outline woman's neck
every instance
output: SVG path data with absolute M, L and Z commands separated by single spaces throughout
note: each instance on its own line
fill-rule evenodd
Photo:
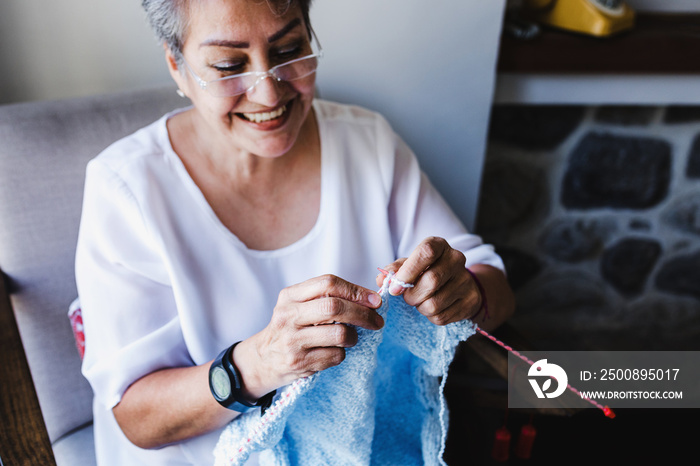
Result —
M 315 117 L 311 111 L 307 122 L 303 125 L 296 142 L 291 150 L 280 156 L 272 158 L 261 157 L 246 152 L 222 151 L 222 144 L 212 145 L 210 138 L 203 142 L 200 134 L 180 125 L 187 124 L 187 120 L 174 121 L 168 125 L 170 134 L 177 134 L 173 147 L 189 174 L 221 222 L 250 249 L 273 250 L 294 243 L 310 231 L 317 219 L 320 211 L 321 187 L 321 152 L 319 132 Z

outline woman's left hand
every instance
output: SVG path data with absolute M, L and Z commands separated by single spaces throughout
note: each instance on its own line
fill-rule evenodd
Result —
M 415 285 L 410 288 L 404 288 L 397 284 L 392 285 L 389 290 L 392 295 L 403 294 L 406 303 L 414 307 L 434 324 L 443 325 L 474 317 L 482 307 L 482 297 L 478 287 L 465 266 L 466 260 L 463 253 L 453 248 L 442 238 L 430 237 L 421 242 L 408 258 L 402 258 L 383 268 L 388 272 L 394 272 L 397 280 Z M 377 278 L 377 286 L 381 286 L 385 276 L 381 273 Z

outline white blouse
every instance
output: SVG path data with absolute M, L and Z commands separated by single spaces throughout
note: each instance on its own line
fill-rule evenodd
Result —
M 317 222 L 303 238 L 279 250 L 250 250 L 221 223 L 171 147 L 165 122 L 174 112 L 110 146 L 88 164 L 76 263 L 76 275 L 86 337 L 83 372 L 94 390 L 94 427 L 98 465 L 148 465 L 211 464 L 218 431 L 156 450 L 141 450 L 130 443 L 122 433 L 111 411 L 132 382 L 158 369 L 204 364 L 229 345 L 259 332 L 268 324 L 281 289 L 323 274 L 332 274 L 373 290 L 378 268 L 410 254 L 417 244 L 427 236 L 441 236 L 467 256 L 467 264 L 484 263 L 503 269 L 503 264 L 490 245 L 484 245 L 479 237 L 468 233 L 423 174 L 413 153 L 379 114 L 355 107 L 317 100 L 312 104 L 318 120 L 321 145 L 321 204 Z

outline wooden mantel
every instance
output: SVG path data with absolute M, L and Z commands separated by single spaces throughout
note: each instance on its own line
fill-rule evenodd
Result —
M 516 39 L 507 33 L 502 34 L 498 63 L 494 103 L 502 104 L 665 105 L 700 105 L 700 14 L 694 12 L 681 14 L 639 13 L 634 28 L 618 35 L 600 38 L 543 27 L 539 35 L 529 40 Z
M 497 68 L 499 73 L 536 74 L 681 74 L 700 74 L 700 14 L 647 14 L 637 14 L 634 28 L 618 35 L 604 38 L 597 38 L 543 27 L 539 35 L 529 40 L 517 39 L 508 34 L 503 34 Z

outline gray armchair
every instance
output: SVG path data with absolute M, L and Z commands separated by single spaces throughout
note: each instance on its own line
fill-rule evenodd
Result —
M 74 260 L 86 163 L 112 142 L 155 120 L 167 111 L 188 104 L 170 86 L 149 90 L 60 101 L 27 103 L 0 106 L 0 308 L 0 465 L 47 465 L 54 464 L 63 465 L 89 465 L 95 463 L 92 433 L 92 390 L 80 372 L 80 359 L 67 315 L 68 307 L 77 294 L 74 278 Z

